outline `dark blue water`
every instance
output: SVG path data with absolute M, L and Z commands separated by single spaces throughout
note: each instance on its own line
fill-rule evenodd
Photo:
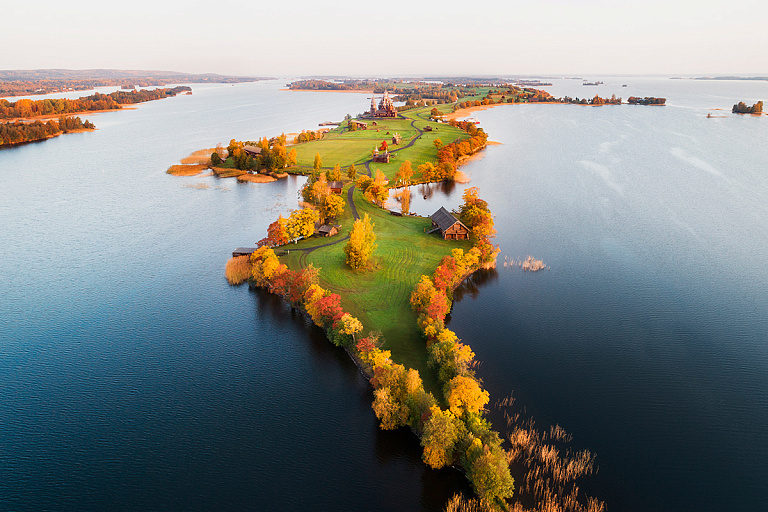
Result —
M 489 147 L 485 158 L 466 169 L 495 212 L 502 257 L 520 259 L 531 253 L 552 268 L 532 275 L 500 264 L 497 278 L 485 286 L 474 300 L 464 300 L 454 309 L 451 325 L 484 363 L 479 371 L 492 396 L 501 397 L 513 390 L 519 406 L 542 426 L 558 423 L 574 435 L 574 445 L 596 451 L 599 473 L 586 487 L 608 501 L 609 510 L 758 510 L 764 508 L 768 487 L 768 259 L 768 117 L 704 118 L 711 107 L 728 107 L 744 96 L 751 103 L 768 95 L 767 85 L 649 81 L 633 86 L 644 95 L 667 96 L 669 105 L 664 108 L 540 106 L 505 107 L 476 114 L 486 130 L 505 145 Z M 461 199 L 458 189 L 446 201 L 453 204 Z M 578 95 L 579 83 L 564 94 Z M 739 88 L 731 97 L 721 91 Z M 611 96 L 610 86 L 599 94 Z M 557 83 L 562 92 L 570 84 Z
M 307 321 L 270 296 L 226 285 L 222 270 L 232 248 L 257 241 L 277 214 L 295 206 L 300 179 L 259 185 L 207 178 L 171 178 L 163 170 L 194 150 L 230 141 L 297 131 L 366 108 L 365 94 L 280 92 L 281 83 L 194 86 L 195 94 L 143 104 L 136 110 L 91 116 L 99 129 L 0 152 L 0 285 L 0 510 L 302 510 L 307 509 L 438 510 L 463 483 L 458 473 L 429 471 L 421 464 L 419 444 L 411 434 L 380 432 L 370 407 L 371 391 L 344 353 L 333 349 Z M 542 426 L 558 423 L 574 435 L 574 445 L 597 453 L 600 470 L 586 488 L 609 502 L 609 510 L 759 510 L 768 496 L 768 347 L 768 269 L 768 159 L 766 117 L 704 118 L 711 108 L 765 99 L 766 85 L 637 79 L 604 80 L 609 84 L 590 93 L 668 97 L 667 107 L 508 106 L 476 114 L 498 145 L 488 148 L 485 158 L 465 167 L 473 182 L 411 202 L 413 210 L 425 212 L 458 205 L 463 187 L 478 186 L 494 212 L 502 254 L 496 276 L 455 304 L 451 325 L 483 362 L 479 372 L 494 399 L 510 395 Z M 519 259 L 531 253 L 552 268 L 532 275 L 503 265 L 504 257 Z M 580 82 L 557 81 L 552 93 L 584 96 Z

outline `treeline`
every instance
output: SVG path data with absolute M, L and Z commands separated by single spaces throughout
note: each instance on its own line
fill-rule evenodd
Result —
M 376 85 L 374 82 L 370 81 L 338 82 L 330 82 L 323 80 L 302 80 L 293 82 L 288 85 L 289 89 L 300 90 L 367 90 L 374 89 Z
M 763 102 L 759 101 L 750 107 L 745 104 L 744 102 L 740 102 L 734 105 L 732 109 L 732 113 L 747 114 L 758 114 L 762 113 L 763 107 Z
M 450 120 L 449 125 L 465 130 L 470 136 L 469 139 L 457 140 L 438 149 L 437 158 L 438 162 L 436 168 L 441 174 L 435 177 L 437 179 L 452 179 L 457 169 L 459 160 L 463 157 L 472 155 L 484 148 L 487 144 L 487 135 L 482 128 L 478 128 L 473 122 Z
M 132 104 L 154 100 L 176 95 L 182 92 L 191 91 L 191 87 L 185 86 L 148 90 L 115 91 L 109 94 L 97 93 L 77 99 L 48 99 L 40 100 L 22 99 L 12 102 L 0 98 L 0 119 L 27 118 L 38 116 L 70 114 L 77 112 L 82 112 L 120 109 L 122 104 Z
M 139 72 L 108 70 L 82 70 L 78 71 L 62 70 L 0 70 L 0 96 L 10 96 L 46 94 L 72 90 L 79 91 L 108 86 L 125 87 L 154 87 L 163 86 L 170 83 L 235 83 L 259 80 L 264 79 L 257 77 L 240 77 L 211 74 L 194 74 L 154 72 Z
M 14 123 L 12 122 L 0 123 L 0 146 L 6 146 L 42 140 L 71 131 L 83 129 L 94 129 L 94 125 L 87 120 L 83 121 L 78 117 L 62 117 L 57 121 L 51 120 L 47 122 L 36 121 L 29 123 L 18 121 Z
M 564 97 L 559 100 L 561 103 L 565 103 L 587 105 L 619 105 L 623 102 L 621 97 L 616 97 L 614 93 L 610 98 L 603 98 L 596 95 L 592 99 L 584 98 L 579 99 L 578 97 L 574 98 L 567 96 Z
M 631 96 L 627 101 L 629 104 L 648 105 L 665 105 L 666 98 L 654 97 L 645 97 L 643 98 Z

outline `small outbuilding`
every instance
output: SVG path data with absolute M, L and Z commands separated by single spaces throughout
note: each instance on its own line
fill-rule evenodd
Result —
M 349 123 L 350 124 L 354 125 L 356 129 L 365 130 L 367 130 L 368 125 L 367 124 L 367 123 L 355 120 L 350 120 Z
M 469 235 L 470 229 L 460 221 L 454 217 L 454 215 L 443 207 L 430 216 L 432 222 L 433 228 L 429 233 L 439 231 L 444 239 L 449 240 L 465 240 L 469 239 Z
M 339 181 L 331 181 L 327 183 L 331 193 L 340 194 L 342 193 L 343 186 L 343 182 Z
M 336 225 L 330 226 L 332 225 L 321 225 L 317 230 L 317 235 L 325 237 L 332 236 L 338 234 L 339 228 L 340 226 Z

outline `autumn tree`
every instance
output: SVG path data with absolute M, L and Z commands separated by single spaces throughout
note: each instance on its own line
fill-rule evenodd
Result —
M 286 164 L 289 166 L 293 166 L 297 164 L 297 153 L 295 148 L 292 148 L 287 154 Z
M 457 375 L 446 384 L 446 400 L 452 413 L 457 416 L 461 416 L 465 413 L 477 413 L 481 411 L 489 401 L 489 393 L 481 388 L 478 382 L 473 378 L 461 375 Z
M 431 162 L 427 162 L 418 166 L 418 171 L 421 173 L 423 181 L 429 182 L 433 180 L 435 176 L 435 167 Z
M 377 246 L 375 242 L 376 236 L 373 230 L 374 225 L 370 220 L 370 216 L 366 213 L 363 218 L 355 221 L 349 240 L 345 246 L 344 251 L 346 255 L 346 263 L 354 269 L 364 268 L 367 264 L 370 257 Z
M 318 171 L 321 169 L 322 165 L 322 160 L 319 154 L 319 152 L 317 152 L 314 158 L 313 170 Z
M 401 165 L 398 172 L 396 173 L 395 177 L 398 183 L 405 184 L 410 184 L 410 179 L 413 175 L 412 165 L 410 161 L 406 160 Z
M 437 148 L 435 149 L 439 150 L 443 147 L 443 143 L 440 138 L 436 138 L 435 140 L 434 138 L 433 145 Z
M 319 214 L 316 209 L 308 208 L 304 208 L 300 210 L 294 210 L 290 215 L 286 223 L 286 227 L 289 237 L 294 240 L 303 237 L 308 237 L 314 235 L 315 224 L 319 219 Z
M 357 174 L 356 168 L 355 168 L 354 164 L 353 164 L 349 166 L 347 173 L 348 178 L 352 180 L 354 180 Z
M 421 444 L 424 449 L 422 457 L 423 461 L 433 469 L 438 469 L 451 464 L 455 457 L 454 453 L 456 445 L 465 429 L 462 423 L 448 410 L 444 411 L 437 406 L 432 406 L 430 410 L 430 415 L 424 424 L 424 430 L 421 440 Z
M 341 171 L 341 166 L 337 163 L 333 169 L 326 170 L 326 179 L 329 181 L 340 181 L 342 176 Z
M 342 197 L 336 194 L 331 194 L 326 196 L 321 208 L 324 219 L 334 218 L 343 213 L 345 202 Z

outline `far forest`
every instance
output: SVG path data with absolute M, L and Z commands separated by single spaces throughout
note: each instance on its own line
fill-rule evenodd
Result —
M 191 88 L 187 86 L 180 86 L 172 88 L 164 88 L 149 90 L 116 91 L 109 94 L 102 94 L 98 93 L 77 99 L 48 99 L 40 100 L 22 99 L 12 102 L 0 98 L 0 119 L 20 119 L 38 116 L 52 116 L 82 112 L 113 110 L 120 109 L 122 104 L 134 104 L 174 96 L 183 92 L 191 92 Z
M 18 121 L 14 123 L 12 122 L 0 123 L 0 147 L 13 145 L 42 140 L 75 130 L 94 129 L 94 125 L 88 120 L 83 121 L 78 117 L 62 117 L 57 121 L 50 120 L 46 122 L 36 121 L 29 123 Z

